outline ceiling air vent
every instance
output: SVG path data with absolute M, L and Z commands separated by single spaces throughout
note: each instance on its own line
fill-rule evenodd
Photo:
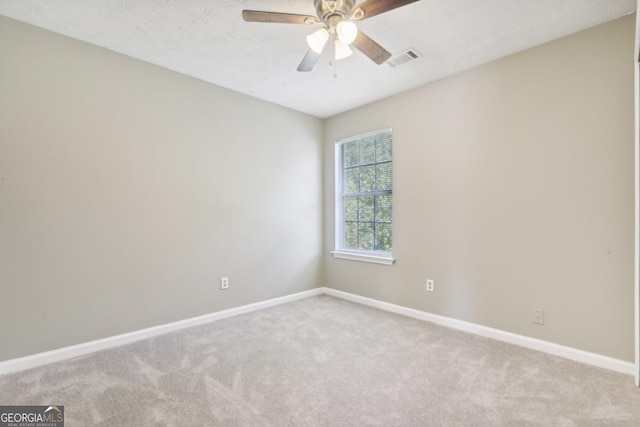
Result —
M 421 56 L 417 50 L 413 48 L 411 48 L 388 60 L 387 62 L 393 69 L 401 65 L 414 60 L 420 58 Z

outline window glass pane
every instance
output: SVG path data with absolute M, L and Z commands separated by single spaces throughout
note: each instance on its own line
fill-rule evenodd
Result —
M 372 164 L 376 162 L 376 140 L 375 136 L 365 138 L 360 141 L 360 165 Z
M 344 200 L 344 221 L 357 221 L 358 215 L 358 197 L 346 197 Z
M 388 195 L 384 196 L 376 196 L 375 205 L 375 221 L 378 223 L 392 223 L 392 196 Z
M 345 222 L 344 227 L 344 242 L 345 248 L 358 248 L 358 231 L 357 222 Z
M 344 166 L 346 167 L 355 166 L 359 164 L 359 141 L 354 141 L 352 142 L 346 143 L 342 145 Z
M 392 153 L 391 132 L 385 132 L 376 136 L 376 161 L 379 162 L 392 161 Z
M 392 224 L 376 224 L 375 245 L 375 250 L 391 252 L 392 248 L 391 244 L 392 240 Z
M 360 192 L 364 192 L 373 191 L 376 189 L 376 165 L 371 165 L 373 166 L 368 166 L 359 168 L 360 170 Z
M 344 193 L 354 193 L 359 191 L 360 183 L 360 168 L 354 168 L 350 169 L 346 169 L 344 172 Z
M 358 222 L 374 222 L 374 203 L 375 197 L 371 196 L 362 196 L 357 198 L 359 199 L 358 207 Z
M 392 190 L 392 165 L 389 161 L 389 163 L 378 164 L 375 166 L 376 170 L 376 190 Z
M 365 249 L 372 250 L 374 247 L 374 228 L 372 223 L 358 223 L 358 249 Z

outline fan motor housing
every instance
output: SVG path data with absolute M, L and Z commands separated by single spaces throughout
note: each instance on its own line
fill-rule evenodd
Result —
M 320 20 L 327 22 L 334 16 L 336 16 L 343 20 L 348 18 L 355 4 L 355 0 L 314 0 L 314 5 L 316 9 L 317 15 Z

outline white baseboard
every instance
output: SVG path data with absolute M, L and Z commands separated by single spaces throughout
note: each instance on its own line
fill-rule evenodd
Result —
M 290 295 L 225 310 L 209 314 L 93 341 L 6 361 L 0 363 L 0 375 L 25 370 L 129 343 L 199 325 L 318 295 L 325 294 L 402 315 L 435 323 L 440 325 L 528 348 L 613 371 L 635 376 L 636 369 L 633 363 L 552 343 L 472 323 L 401 306 L 349 293 L 326 287 L 322 287 Z
M 314 296 L 324 293 L 324 288 L 317 288 L 311 290 L 259 302 L 200 316 L 140 330 L 66 347 L 6 361 L 0 363 L 0 375 L 24 370 L 110 348 L 175 331 L 255 311 L 289 302 Z
M 440 325 L 509 343 L 583 363 L 617 372 L 630 375 L 636 375 L 636 370 L 634 363 L 629 362 L 598 354 L 556 344 L 546 341 L 516 334 L 476 324 L 401 306 L 361 296 L 325 287 L 322 291 L 328 295 L 410 317 L 431 322 Z

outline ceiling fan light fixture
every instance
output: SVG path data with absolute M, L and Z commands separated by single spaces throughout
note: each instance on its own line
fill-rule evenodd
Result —
M 353 22 L 349 21 L 341 21 L 337 24 L 336 29 L 337 35 L 340 42 L 345 45 L 349 45 L 354 42 L 357 36 L 358 32 L 357 26 Z
M 321 29 L 307 36 L 307 42 L 309 46 L 312 50 L 318 54 L 320 54 L 322 51 L 329 38 L 329 31 L 325 28 L 321 28 Z
M 348 45 L 344 44 L 338 40 L 336 40 L 335 43 L 335 59 L 336 61 L 347 58 L 353 54 L 353 52 Z
M 325 0 L 324 3 L 325 7 L 330 11 L 333 12 L 337 9 L 338 5 L 338 1 L 336 0 Z
M 284 13 L 259 10 L 242 10 L 242 18 L 247 22 L 314 25 L 319 23 L 323 28 L 307 36 L 307 42 L 310 48 L 297 69 L 301 72 L 308 72 L 312 70 L 320 58 L 328 42 L 330 49 L 331 64 L 335 66 L 336 60 L 345 58 L 352 54 L 350 44 L 375 63 L 379 65 L 383 64 L 391 58 L 392 54 L 357 28 L 356 23 L 419 1 L 421 0 L 313 0 L 316 16 L 290 13 Z
M 364 11 L 361 7 L 357 7 L 353 9 L 349 17 L 351 19 L 355 20 L 359 20 L 363 19 L 365 15 Z

